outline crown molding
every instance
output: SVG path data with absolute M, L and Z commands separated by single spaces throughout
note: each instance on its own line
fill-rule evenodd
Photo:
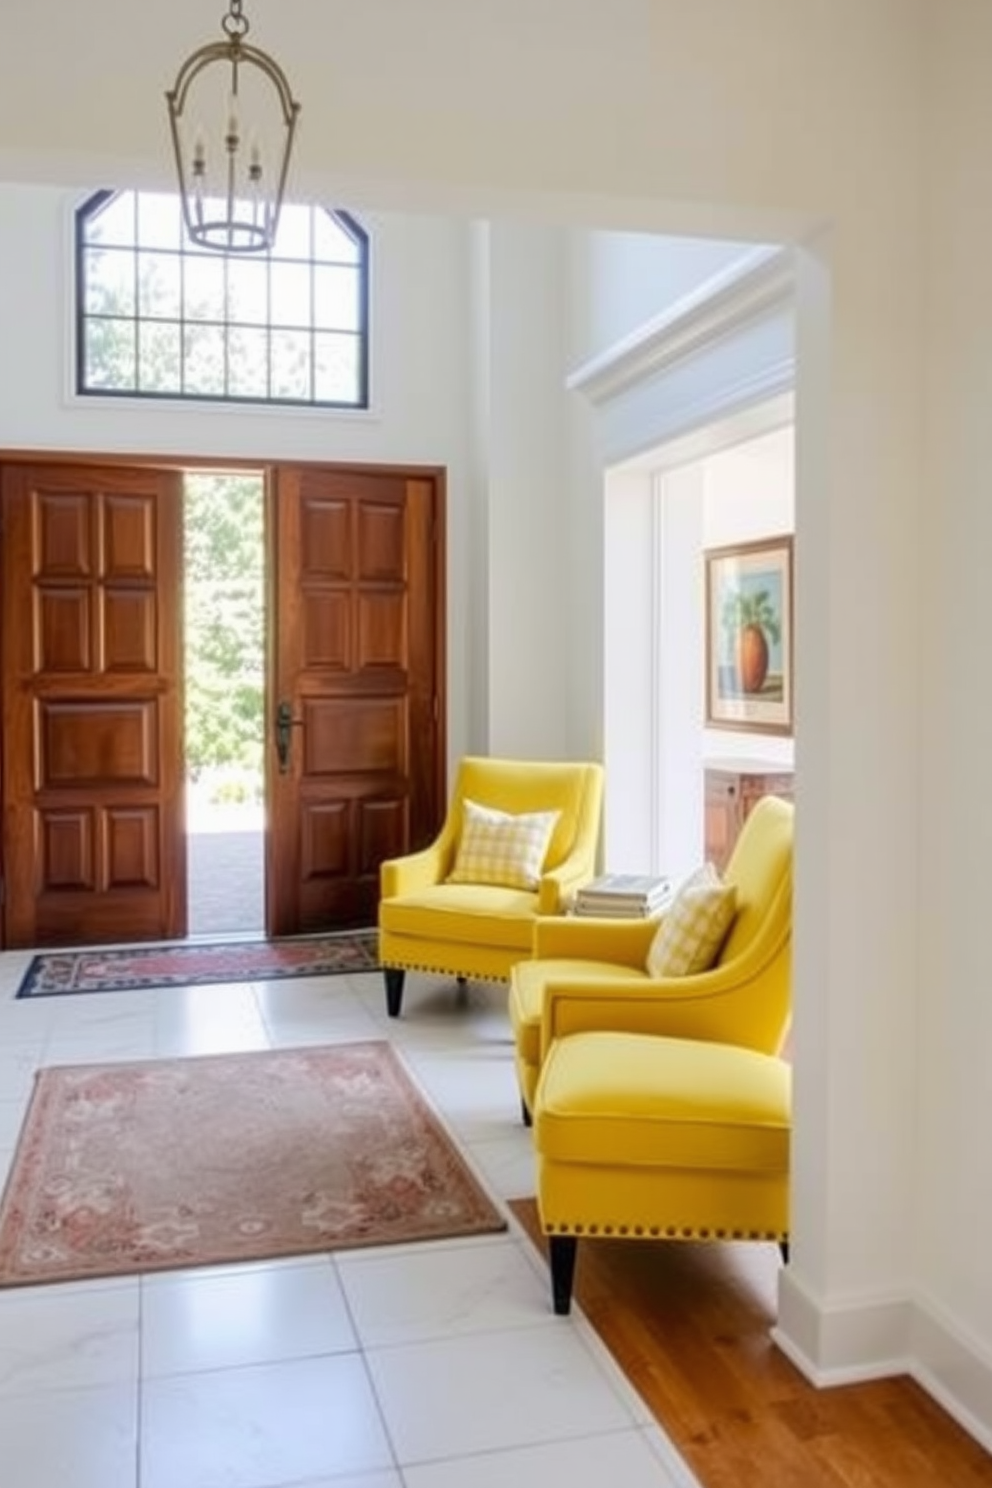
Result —
M 795 272 L 793 251 L 777 247 L 761 247 L 750 251 L 662 312 L 573 371 L 566 379 L 566 388 L 583 394 L 594 404 L 605 404 L 635 385 L 725 339 L 736 331 L 794 303 Z

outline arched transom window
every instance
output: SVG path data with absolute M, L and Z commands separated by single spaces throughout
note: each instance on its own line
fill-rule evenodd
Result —
M 288 203 L 283 206 L 276 245 L 269 254 L 227 254 L 197 248 L 186 236 L 179 197 L 167 194 L 106 191 L 92 196 L 76 213 L 77 339 L 77 392 L 89 394 L 358 408 L 368 407 L 368 234 L 345 212 Z

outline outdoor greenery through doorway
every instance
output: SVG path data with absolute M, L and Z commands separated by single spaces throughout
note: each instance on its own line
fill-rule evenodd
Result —
M 188 933 L 193 937 L 264 931 L 264 773 L 265 565 L 262 475 L 252 472 L 229 473 L 193 472 L 185 475 L 184 591 L 187 809 Z
M 221 474 L 195 472 L 185 477 L 186 750 L 188 779 L 214 804 L 261 803 L 264 688 L 264 565 L 262 477 L 253 473 Z

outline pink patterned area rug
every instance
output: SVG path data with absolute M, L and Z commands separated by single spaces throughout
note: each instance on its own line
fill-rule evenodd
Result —
M 399 1057 L 385 1040 L 358 1043 L 129 1063 L 50 1067 L 39 1070 L 0 1209 L 0 1287 L 263 1259 L 505 1230 L 506 1221 L 478 1183 Z
M 33 956 L 16 995 L 20 998 L 59 994 L 278 979 L 376 970 L 378 965 L 377 936 L 375 929 L 281 939 L 191 943 L 43 952 Z

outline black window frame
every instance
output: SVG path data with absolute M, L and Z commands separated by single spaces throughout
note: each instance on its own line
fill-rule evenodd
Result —
M 267 264 L 270 285 L 272 263 L 306 263 L 312 271 L 330 261 L 314 258 L 312 230 L 310 257 L 279 255 L 277 238 L 275 251 L 255 254 L 224 254 L 192 245 L 183 227 L 178 248 L 142 247 L 138 230 L 138 203 L 141 195 L 162 195 L 167 193 L 108 188 L 93 193 L 76 208 L 74 217 L 75 353 L 75 393 L 82 398 L 139 399 L 143 401 L 293 409 L 306 408 L 329 411 L 362 412 L 370 408 L 370 236 L 360 221 L 349 211 L 309 204 L 310 213 L 325 212 L 354 243 L 357 253 L 358 288 L 357 325 L 353 333 L 357 349 L 356 398 L 343 400 L 271 395 L 271 338 L 274 330 L 289 329 L 273 323 L 270 313 L 264 325 L 253 325 L 249 328 L 265 330 L 269 349 L 267 376 L 270 386 L 269 394 L 207 393 L 196 391 L 128 387 L 88 386 L 86 380 L 87 326 L 95 317 L 86 308 L 86 254 L 96 246 L 87 240 L 87 227 L 92 218 L 118 196 L 131 194 L 135 203 L 135 231 L 129 249 L 135 256 L 135 302 L 133 315 L 112 318 L 132 320 L 139 335 L 141 323 L 156 323 L 156 318 L 141 314 L 137 296 L 138 264 L 141 253 L 171 254 L 180 259 L 222 259 L 226 266 L 250 258 Z M 244 323 L 226 318 L 208 323 L 223 329 L 225 353 L 225 385 L 228 381 L 227 367 L 230 331 L 247 328 Z M 320 332 L 311 319 L 309 326 L 292 328 L 310 337 L 309 376 L 313 394 L 315 365 L 313 337 Z M 186 327 L 204 322 L 187 318 L 182 304 L 178 318 L 168 317 L 158 323 L 178 326 L 182 338 Z M 185 358 L 181 356 L 180 377 L 184 380 Z M 182 206 L 176 196 L 177 211 Z

